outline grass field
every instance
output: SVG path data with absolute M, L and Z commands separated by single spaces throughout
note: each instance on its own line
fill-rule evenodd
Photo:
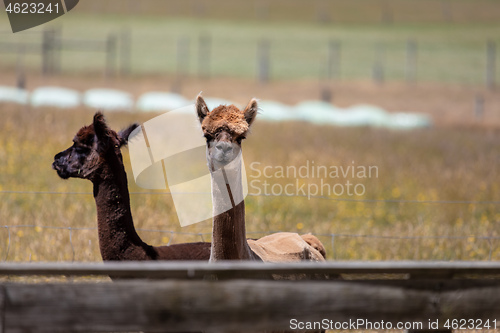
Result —
M 480 15 L 475 20 L 457 19 L 452 22 L 435 20 L 427 21 L 422 19 L 435 10 L 425 11 L 426 6 L 415 1 L 405 1 L 409 7 L 395 8 L 396 12 L 414 11 L 418 13 L 423 12 L 421 21 L 413 21 L 409 15 L 402 15 L 401 20 L 391 24 L 381 24 L 363 16 L 363 11 L 356 11 L 356 7 L 342 6 L 335 13 L 340 16 L 353 16 L 352 11 L 360 18 L 351 23 L 335 20 L 324 25 L 313 21 L 293 19 L 300 3 L 283 7 L 288 13 L 289 20 L 274 20 L 238 19 L 238 15 L 232 18 L 220 19 L 214 10 L 201 17 L 182 15 L 159 15 L 162 11 L 158 1 L 150 1 L 143 5 L 146 10 L 140 15 L 131 15 L 117 10 L 112 14 L 106 10 L 93 12 L 91 4 L 85 5 L 83 9 L 46 25 L 18 34 L 0 34 L 0 42 L 41 42 L 41 34 L 37 33 L 48 27 L 61 28 L 63 39 L 105 41 L 109 34 L 130 31 L 131 35 L 130 69 L 134 75 L 167 74 L 177 73 L 180 57 L 188 75 L 197 75 L 200 71 L 200 59 L 209 65 L 202 70 L 216 76 L 256 78 L 258 45 L 264 38 L 270 42 L 270 77 L 275 80 L 283 80 L 305 78 L 323 80 L 327 78 L 327 67 L 330 41 L 340 42 L 340 58 L 336 58 L 335 80 L 371 79 L 376 61 L 384 66 L 385 80 L 394 81 L 405 81 L 407 67 L 407 42 L 411 40 L 417 42 L 416 65 L 416 77 L 418 81 L 454 83 L 473 85 L 483 84 L 485 80 L 486 64 L 486 41 L 495 42 L 500 45 L 500 20 L 490 20 Z M 90 73 L 101 73 L 106 60 L 105 53 L 93 51 L 81 52 L 63 49 L 60 57 L 62 72 Z M 500 11 L 498 3 L 491 1 L 473 2 L 456 1 L 457 8 L 468 8 L 473 13 L 481 13 L 490 8 L 491 15 Z M 8 46 L 8 52 L 4 49 L 0 63 L 0 68 L 14 68 L 21 57 Z M 40 69 L 41 58 L 39 53 L 25 55 L 22 59 L 30 71 Z M 368 13 L 380 13 L 380 3 L 360 1 L 359 5 Z M 211 37 L 211 51 L 200 50 L 199 36 Z M 0 29 L 8 30 L 7 17 L 0 16 Z M 440 8 L 439 1 L 427 1 L 427 8 Z M 187 44 L 186 51 L 179 51 L 178 46 L 181 39 Z M 118 68 L 123 63 L 119 51 Z M 496 76 L 500 77 L 500 66 L 496 67 Z M 157 15 L 153 14 L 154 8 L 158 8 Z M 466 7 L 474 3 L 474 9 Z
M 497 129 L 438 128 L 406 132 L 362 128 L 352 129 L 316 126 L 299 123 L 271 124 L 257 121 L 252 134 L 243 145 L 249 180 L 257 181 L 249 191 L 254 194 L 263 189 L 259 175 L 265 166 L 290 166 L 298 168 L 308 163 L 329 166 L 377 166 L 378 177 L 309 177 L 297 179 L 302 185 L 320 184 L 322 180 L 331 184 L 350 182 L 364 186 L 366 192 L 362 196 L 332 195 L 327 199 L 323 198 L 248 196 L 247 201 L 247 230 L 253 238 L 275 230 L 311 232 L 319 235 L 327 247 L 329 258 L 341 260 L 354 259 L 370 260 L 393 259 L 494 260 L 500 259 L 500 240 L 497 226 L 500 220 L 497 203 L 500 199 L 499 176 L 496 167 L 500 154 Z M 54 154 L 68 147 L 75 132 L 92 118 L 93 110 L 80 110 L 69 112 L 46 109 L 24 109 L 3 105 L 0 111 L 3 119 L 0 125 L 0 219 L 3 225 L 15 226 L 32 225 L 36 227 L 0 228 L 0 258 L 10 261 L 100 260 L 97 242 L 96 217 L 90 182 L 72 179 L 65 181 L 59 179 L 51 167 Z M 179 232 L 207 234 L 204 239 L 210 240 L 211 221 L 184 228 L 179 227 L 170 194 L 132 194 L 132 209 L 136 224 L 143 239 L 152 244 L 165 244 L 170 240 L 171 234 L 147 230 L 169 230 Z M 147 114 L 109 113 L 108 118 L 112 128 L 121 128 L 134 121 L 146 121 L 155 115 Z M 293 176 L 282 178 L 274 174 L 268 181 L 272 184 L 286 184 L 297 181 Z M 124 151 L 131 192 L 145 192 L 135 186 L 131 174 L 128 154 Z M 175 235 L 171 242 L 195 241 L 201 238 L 196 235 Z M 373 199 L 423 201 L 419 202 L 362 202 Z M 49 191 L 63 194 L 14 193 L 9 191 Z M 460 201 L 484 203 L 425 203 L 425 201 Z M 337 234 L 332 247 L 330 234 Z
M 333 103 L 344 107 L 359 103 L 370 103 L 393 111 L 412 111 L 430 114 L 438 126 L 430 129 L 407 132 L 362 128 L 351 129 L 316 126 L 298 123 L 270 124 L 258 121 L 244 149 L 249 179 L 257 184 L 264 180 L 257 175 L 266 166 L 301 167 L 308 163 L 326 167 L 375 166 L 379 176 L 370 178 L 348 177 L 270 177 L 270 185 L 283 186 L 298 181 L 294 187 L 353 182 L 365 188 L 363 196 L 331 195 L 327 198 L 314 198 L 252 195 L 247 198 L 248 230 L 255 238 L 275 229 L 317 233 L 327 246 L 329 259 L 414 259 L 479 260 L 498 259 L 500 255 L 498 202 L 500 198 L 498 163 L 498 130 L 500 123 L 498 90 L 484 89 L 487 41 L 500 42 L 500 2 L 488 0 L 469 1 L 393 0 L 378 2 L 365 0 L 351 1 L 304 1 L 246 2 L 219 0 L 210 2 L 186 1 L 89 1 L 81 2 L 77 10 L 47 25 L 16 34 L 0 33 L 0 42 L 40 43 L 40 32 L 46 27 L 61 28 L 63 39 L 104 41 L 110 33 L 131 32 L 131 75 L 115 78 L 102 78 L 105 56 L 102 52 L 62 51 L 61 59 L 62 76 L 40 76 L 40 54 L 24 54 L 0 47 L 0 85 L 15 85 L 15 69 L 25 65 L 28 90 L 44 85 L 58 85 L 82 91 L 99 86 L 122 89 L 136 97 L 149 90 L 171 90 L 178 65 L 178 42 L 181 37 L 188 41 L 188 52 L 182 56 L 188 75 L 178 89 L 185 97 L 195 96 L 201 89 L 209 96 L 225 98 L 244 103 L 252 96 L 294 104 L 307 99 L 318 99 L 321 88 L 327 84 L 333 91 Z M 42 260 L 100 260 L 97 243 L 95 207 L 89 182 L 75 180 L 61 181 L 50 167 L 54 154 L 67 147 L 76 131 L 91 120 L 94 110 L 61 111 L 0 105 L 0 219 L 5 227 L 0 229 L 0 258 L 11 261 Z M 149 243 L 160 244 L 201 240 L 199 234 L 209 241 L 210 221 L 180 229 L 171 198 L 168 194 L 146 194 L 134 185 L 129 168 L 133 213 L 142 237 Z M 262 39 L 269 39 L 271 83 L 265 85 L 256 84 L 257 46 Z M 331 83 L 325 84 L 329 41 L 341 42 L 340 73 Z M 417 85 L 405 84 L 406 44 L 409 39 L 417 41 Z M 144 122 L 155 115 L 116 113 L 107 115 L 113 127 L 120 128 L 131 122 Z M 385 64 L 387 84 L 376 86 L 370 82 L 374 63 L 378 58 Z M 196 80 L 201 58 L 208 60 L 211 79 Z M 208 57 L 199 50 L 198 40 L 201 35 L 211 37 L 212 47 Z M 474 99 L 482 96 L 485 102 L 483 119 L 474 119 Z M 0 31 L 9 31 L 7 19 L 4 14 L 0 19 Z M 169 230 L 186 234 L 174 234 L 148 230 Z M 256 186 L 250 189 L 254 195 L 263 188 Z M 260 163 L 255 170 L 250 167 L 252 162 Z M 496 66 L 496 77 L 500 77 L 500 66 Z M 118 68 L 124 60 L 118 55 Z M 125 152 L 127 169 L 131 165 Z

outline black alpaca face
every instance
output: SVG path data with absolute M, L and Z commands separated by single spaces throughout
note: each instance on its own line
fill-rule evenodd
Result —
M 117 161 L 123 165 L 120 148 L 127 143 L 129 134 L 139 125 L 134 124 L 125 130 L 118 133 L 108 128 L 102 114 L 98 112 L 95 114 L 93 124 L 81 128 L 75 136 L 73 140 L 73 145 L 67 149 L 55 155 L 52 167 L 62 179 L 75 178 L 80 178 L 92 180 L 99 176 L 112 161 Z
M 210 111 L 202 97 L 198 95 L 196 103 L 196 107 L 199 120 L 202 126 L 203 133 L 207 142 L 207 158 L 211 169 L 215 170 L 228 164 L 236 158 L 240 153 L 242 140 L 244 140 L 249 129 L 257 113 L 257 103 L 255 99 L 252 99 L 244 111 L 240 111 L 235 105 L 221 105 Z
M 73 140 L 73 145 L 67 149 L 55 155 L 53 164 L 52 165 L 53 168 L 61 178 L 66 179 L 71 177 L 76 178 L 89 178 L 99 165 L 99 157 L 95 145 L 95 135 L 92 127 L 88 126 L 81 129 Z M 81 139 L 83 136 L 84 140 Z

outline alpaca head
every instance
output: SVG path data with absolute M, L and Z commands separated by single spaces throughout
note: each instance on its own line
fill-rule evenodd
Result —
M 64 179 L 71 178 L 79 178 L 88 179 L 92 181 L 105 177 L 110 172 L 109 168 L 117 163 L 123 166 L 123 162 L 120 148 L 127 143 L 128 137 L 133 130 L 140 125 L 134 124 L 118 133 L 108 128 L 106 122 L 102 113 L 98 112 L 94 115 L 93 123 L 88 126 L 84 126 L 78 131 L 73 140 L 73 145 L 67 149 L 55 155 L 52 166 L 60 177 Z
M 205 137 L 207 142 L 207 157 L 211 170 L 218 169 L 226 165 L 239 155 L 241 148 L 241 142 L 245 137 L 256 116 L 258 108 L 256 99 L 252 99 L 243 111 L 239 110 L 235 105 L 221 105 L 210 111 L 201 95 L 198 95 L 196 102 L 196 108 L 198 117 Z

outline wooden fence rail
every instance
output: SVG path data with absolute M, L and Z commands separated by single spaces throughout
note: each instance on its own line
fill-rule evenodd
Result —
M 145 263 L 128 262 L 124 263 L 52 263 L 0 264 L 0 275 L 69 275 L 73 276 L 106 275 L 134 278 L 154 277 L 159 279 L 152 280 L 136 279 L 119 279 L 112 283 L 79 282 L 71 283 L 0 283 L 0 332 L 109 331 L 160 331 L 164 332 L 195 331 L 250 331 L 293 330 L 314 322 L 331 329 L 378 329 L 383 322 L 386 328 L 400 328 L 412 331 L 434 331 L 439 328 L 449 331 L 454 327 L 446 327 L 446 323 L 460 325 L 460 320 L 473 319 L 476 326 L 487 321 L 492 330 L 500 321 L 500 263 L 488 262 L 329 262 L 321 264 L 266 264 L 246 262 L 229 262 L 210 264 L 205 262 Z M 343 274 L 344 280 L 318 280 L 274 281 L 266 279 L 270 274 L 287 275 Z

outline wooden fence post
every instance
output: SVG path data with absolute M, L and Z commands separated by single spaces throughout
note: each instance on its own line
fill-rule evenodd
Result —
M 257 63 L 258 77 L 258 81 L 261 83 L 265 83 L 269 82 L 270 74 L 270 61 L 269 57 L 270 49 L 270 44 L 269 40 L 263 39 L 258 44 L 257 54 L 257 58 L 258 64 Z
M 446 272 L 433 272 L 433 274 L 426 274 L 416 273 L 410 274 L 409 279 L 412 280 L 427 279 L 432 281 L 432 279 L 453 279 L 453 274 Z M 452 330 L 447 329 L 443 329 L 438 327 L 434 329 L 431 327 L 425 327 L 426 323 L 424 321 L 423 324 L 424 326 L 422 330 L 415 330 L 411 329 L 406 331 L 406 333 L 452 333 Z M 437 288 L 436 291 L 440 291 Z
M 54 28 L 50 30 L 50 44 L 49 54 L 50 52 L 49 61 L 49 70 L 50 74 L 55 74 L 60 72 L 61 68 L 61 53 L 62 49 L 61 40 L 61 28 Z
M 117 44 L 117 39 L 116 35 L 112 34 L 109 34 L 107 39 L 106 42 L 106 65 L 105 74 L 107 77 L 111 77 L 115 75 L 116 64 Z
M 320 93 L 321 100 L 328 103 L 331 103 L 333 98 L 333 93 L 330 87 L 327 86 L 323 86 Z
M 120 69 L 121 75 L 129 75 L 131 72 L 131 32 L 129 28 L 124 28 L 121 33 L 120 52 Z
M 417 42 L 414 40 L 410 39 L 407 41 L 406 48 L 406 62 L 405 71 L 406 81 L 409 82 L 413 83 L 416 81 L 417 63 Z
M 49 56 L 50 62 L 49 64 L 50 68 L 50 73 L 53 74 L 57 73 L 58 69 L 59 58 L 59 54 L 56 52 L 60 49 L 58 46 L 58 38 L 59 40 L 61 39 L 56 37 L 58 37 L 58 33 L 60 33 L 60 30 L 54 28 L 50 30 L 50 41 L 51 39 L 50 46 L 50 58 Z
M 493 89 L 495 88 L 496 80 L 496 43 L 492 41 L 488 41 L 487 44 L 487 53 L 486 58 L 487 56 L 486 67 L 486 84 L 489 89 Z
M 198 76 L 205 79 L 210 77 L 211 69 L 210 71 L 211 56 L 211 52 L 212 40 L 210 35 L 200 35 L 198 43 Z
M 26 87 L 26 83 L 24 65 L 25 46 L 19 46 L 18 49 L 17 62 L 16 66 L 17 78 L 16 84 L 17 88 L 21 89 L 25 89 Z
M 42 61 L 42 74 L 47 75 L 51 74 L 52 69 L 51 63 L 52 65 L 53 60 L 51 59 L 53 55 L 52 53 L 53 45 L 53 31 L 50 29 L 45 29 L 42 33 L 41 57 Z
M 341 70 L 341 42 L 337 40 L 330 40 L 328 47 L 327 73 L 327 77 L 329 81 L 336 79 L 340 79 Z
M 373 78 L 376 83 L 381 84 L 385 81 L 385 44 L 381 42 L 375 46 L 375 58 L 373 68 Z
M 177 41 L 177 74 L 181 76 L 183 76 L 187 74 L 189 65 L 189 45 L 190 41 L 188 37 L 180 37 Z
M 177 41 L 177 57 L 176 61 L 177 63 L 176 74 L 172 89 L 172 91 L 179 93 L 181 90 L 182 81 L 185 75 L 187 74 L 189 65 L 189 47 L 190 39 L 187 37 L 179 37 Z

